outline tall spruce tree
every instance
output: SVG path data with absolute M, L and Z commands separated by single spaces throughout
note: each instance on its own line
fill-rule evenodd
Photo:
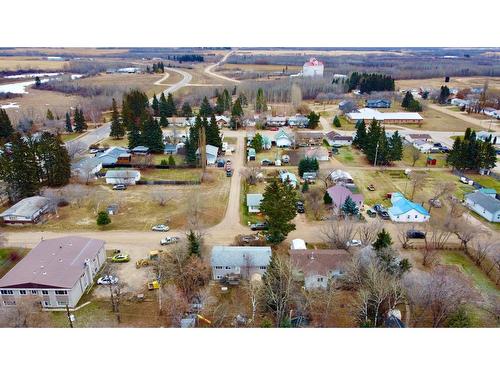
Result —
M 160 96 L 159 105 L 159 115 L 161 116 L 168 117 L 168 113 L 169 111 L 167 101 L 165 96 L 163 92 L 162 92 Z
M 50 121 L 54 120 L 54 116 L 51 110 L 49 109 L 47 109 L 46 115 L 46 119 Z
M 181 111 L 182 116 L 187 117 L 191 117 L 193 114 L 192 108 L 191 107 L 189 103 L 190 102 L 185 101 L 182 106 Z
M 112 102 L 112 114 L 110 132 L 110 136 L 116 139 L 120 139 L 124 137 L 125 133 L 125 129 L 120 117 L 115 99 L 113 97 Z
M 132 124 L 128 132 L 128 149 L 132 149 L 138 146 L 142 145 L 142 139 L 141 134 L 139 128 L 139 126 L 135 124 Z
M 219 148 L 222 146 L 222 142 L 220 134 L 218 125 L 216 121 L 215 115 L 212 114 L 210 121 L 206 129 L 206 138 L 207 144 L 215 146 Z
M 407 108 L 411 105 L 410 104 L 414 99 L 412 94 L 410 90 L 406 91 L 405 95 L 401 104 L 401 105 L 403 108 Z
M 363 119 L 357 121 L 356 126 L 356 131 L 352 144 L 358 148 L 360 149 L 364 149 L 366 145 L 367 132 L 366 125 Z
M 239 99 L 237 99 L 232 107 L 231 111 L 231 115 L 235 117 L 242 117 L 244 114 L 241 104 Z
M 149 148 L 150 152 L 155 153 L 160 153 L 164 152 L 163 134 L 159 124 L 151 115 L 144 125 L 144 129 L 142 133 L 142 141 L 143 145 Z
M 65 126 L 66 130 L 68 133 L 72 133 L 73 132 L 73 128 L 72 126 L 70 114 L 67 112 L 66 111 L 65 120 Z
M 154 116 L 159 116 L 159 112 L 160 104 L 156 96 L 156 94 L 153 95 L 153 96 L 151 108 L 153 109 Z
M 259 113 L 267 111 L 267 101 L 264 92 L 262 88 L 257 89 L 256 100 L 255 109 L 258 114 Z
M 42 182 L 49 187 L 58 187 L 66 185 L 69 181 L 71 174 L 70 158 L 67 150 L 59 136 L 56 136 L 46 132 L 44 132 L 39 139 L 34 144 L 40 172 L 39 172 Z
M 394 133 L 389 140 L 389 154 L 390 152 L 389 158 L 389 162 L 400 160 L 403 158 L 403 145 L 401 136 L 400 136 L 398 131 L 395 131 Z
M 349 195 L 345 200 L 343 206 L 342 204 L 341 210 L 345 215 L 350 216 L 354 216 L 358 215 L 359 211 L 359 210 L 356 204 Z
M 225 105 L 223 96 L 220 93 L 217 97 L 216 102 L 216 106 L 215 104 L 214 110 L 217 115 L 221 115 L 224 113 L 225 109 Z
M 9 117 L 7 114 L 5 109 L 0 109 L 0 143 L 4 143 L 13 136 L 14 132 L 14 128 L 13 128 Z
M 176 115 L 177 113 L 177 108 L 172 93 L 169 93 L 167 97 L 167 102 L 166 100 L 167 108 L 167 117 L 172 117 Z
M 207 97 L 205 96 L 202 101 L 199 111 L 199 115 L 203 117 L 209 117 L 213 114 L 213 110 L 209 102 Z

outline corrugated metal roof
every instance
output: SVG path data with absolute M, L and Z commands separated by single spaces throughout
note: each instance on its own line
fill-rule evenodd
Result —
M 47 205 L 48 205 L 49 199 L 45 197 L 39 196 L 35 196 L 26 198 L 18 202 L 0 214 L 0 217 L 11 216 L 17 216 L 30 217 L 36 212 Z
M 496 199 L 489 195 L 483 193 L 478 191 L 465 195 L 465 198 L 480 206 L 484 209 L 491 213 L 496 213 L 494 212 L 500 211 L 500 200 Z
M 272 254 L 271 247 L 267 246 L 259 247 L 247 246 L 249 247 L 241 246 L 225 246 L 220 245 L 212 247 L 211 258 L 211 266 L 234 266 L 241 267 L 249 265 L 255 267 L 268 266 Z

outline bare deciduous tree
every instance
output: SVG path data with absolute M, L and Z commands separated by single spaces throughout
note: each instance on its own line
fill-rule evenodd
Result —
M 312 190 L 306 194 L 306 202 L 307 208 L 312 214 L 315 220 L 319 220 L 322 216 L 324 206 L 323 201 L 323 194 L 320 189 L 316 188 Z
M 456 187 L 454 183 L 452 182 L 438 182 L 435 186 L 432 193 L 431 201 L 435 201 L 445 196 L 451 195 L 455 191 Z M 433 206 L 431 203 L 429 207 L 429 212 L 431 212 Z
M 165 317 L 167 325 L 173 327 L 179 327 L 181 320 L 184 315 L 189 309 L 189 304 L 186 298 L 181 291 L 176 285 L 172 284 L 168 284 L 161 287 L 159 291 L 162 296 L 162 300 L 165 301 L 162 308 L 162 315 Z
M 412 201 L 414 198 L 415 192 L 422 189 L 426 183 L 427 173 L 417 172 L 413 171 L 410 175 L 411 184 L 412 186 L 412 190 L 410 198 Z
M 383 227 L 383 223 L 378 218 L 368 222 L 364 222 L 358 225 L 356 233 L 363 245 L 369 245 L 375 241 L 377 234 L 381 231 Z
M 345 218 L 343 219 L 330 221 L 321 228 L 321 232 L 324 240 L 331 248 L 335 248 L 349 250 L 348 241 L 352 240 L 355 232 L 355 221 L 350 218 Z
M 72 142 L 68 142 L 65 144 L 69 157 L 73 162 L 76 158 L 78 156 L 87 150 L 86 146 L 83 142 L 77 141 L 70 141 Z
M 413 146 L 409 146 L 410 148 L 410 154 L 412 161 L 412 166 L 415 166 L 416 163 L 420 158 L 422 154 L 421 154 L 420 150 Z
M 450 228 L 460 241 L 461 242 L 461 246 L 464 250 L 468 251 L 468 244 L 475 238 L 480 234 L 484 233 L 484 230 L 478 226 L 474 225 L 467 220 L 462 217 L 457 220 L 455 220 L 450 224 L 451 226 Z
M 411 240 L 408 236 L 407 232 L 412 229 L 413 229 L 413 225 L 409 224 L 399 224 L 398 227 L 397 237 L 403 249 L 407 249 L 411 244 Z
M 46 312 L 42 311 L 41 302 L 40 298 L 33 296 L 24 296 L 24 297 L 16 299 L 15 305 L 9 306 L 0 306 L 0 327 L 26 328 L 30 327 L 34 328 L 39 327 L 51 327 L 51 322 L 50 315 Z
M 165 189 L 157 189 L 152 191 L 151 192 L 151 199 L 156 203 L 163 207 L 167 205 L 171 200 L 175 198 L 174 194 L 171 192 Z
M 258 177 L 262 172 L 261 168 L 257 166 L 251 166 L 253 167 L 242 168 L 239 173 L 245 180 L 249 185 L 254 185 L 257 183 Z
M 470 251 L 470 255 L 478 267 L 481 267 L 484 260 L 489 256 L 496 250 L 500 249 L 500 242 L 493 239 L 486 237 L 482 236 L 477 238 L 473 241 L 472 246 L 474 250 Z
M 255 320 L 256 313 L 258 309 L 259 303 L 259 298 L 261 291 L 262 284 L 261 280 L 250 280 L 246 285 L 246 289 L 248 296 L 251 308 L 251 318 L 249 323 L 254 324 Z
M 312 319 L 314 325 L 318 327 L 326 327 L 331 316 L 335 306 L 335 299 L 338 295 L 338 291 L 332 281 L 327 289 L 316 289 L 304 292 L 305 298 L 307 302 L 307 307 Z

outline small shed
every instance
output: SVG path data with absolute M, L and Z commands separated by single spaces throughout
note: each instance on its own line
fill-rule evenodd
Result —
M 292 242 L 291 246 L 291 250 L 307 250 L 307 247 L 305 241 L 302 239 L 293 239 Z

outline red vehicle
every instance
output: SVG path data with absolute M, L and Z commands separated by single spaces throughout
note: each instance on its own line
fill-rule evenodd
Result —
M 280 129 L 277 127 L 273 127 L 268 130 L 274 131 L 278 131 Z

